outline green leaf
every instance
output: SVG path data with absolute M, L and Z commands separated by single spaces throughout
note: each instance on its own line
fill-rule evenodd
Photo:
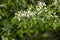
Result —
M 11 20 L 12 25 L 14 25 L 16 22 L 16 20 L 14 16 Z

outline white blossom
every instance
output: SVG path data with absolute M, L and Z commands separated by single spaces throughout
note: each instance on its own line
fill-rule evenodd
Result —
M 15 18 L 19 20 L 20 21 L 22 17 L 26 17 L 30 18 L 30 16 L 33 16 L 33 18 L 36 14 L 39 15 L 42 13 L 46 12 L 47 14 L 44 16 L 49 19 L 49 18 L 53 17 L 51 18 L 57 17 L 59 16 L 54 15 L 57 13 L 50 10 L 49 12 L 49 10 L 46 6 L 45 2 L 38 2 L 38 6 L 37 4 L 36 7 L 37 11 L 32 11 L 28 9 L 26 10 L 28 11 L 23 10 L 19 11 L 16 13 L 15 14 Z M 57 0 L 54 1 L 57 2 Z M 44 20 L 44 18 L 41 19 Z M 52 14 L 53 12 L 53 16 Z M 49 17 L 46 17 L 47 16 Z
M 54 0 L 54 2 L 52 2 L 52 4 L 57 5 L 58 4 L 58 0 Z
M 55 15 L 56 18 L 59 16 Z
M 44 1 L 43 6 L 46 6 L 45 2 Z
M 38 12 L 38 15 L 43 12 L 42 10 Z

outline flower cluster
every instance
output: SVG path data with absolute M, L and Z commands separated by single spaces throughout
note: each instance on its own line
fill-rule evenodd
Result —
M 34 16 L 36 13 L 36 11 L 33 11 L 33 12 L 29 10 L 28 11 L 24 11 L 22 10 L 17 13 L 15 13 L 15 18 L 17 18 L 20 22 L 20 20 L 22 17 L 26 17 L 30 18 L 30 16 Z
M 53 0 L 55 1 L 51 3 L 54 5 L 57 5 L 58 4 L 58 0 Z
M 42 2 L 38 2 L 37 8 L 38 6 L 37 11 L 41 11 L 39 10 L 43 9 L 44 6 L 46 6 L 45 1 L 44 3 Z
M 38 15 L 43 12 L 45 11 L 46 13 L 48 11 L 46 6 L 48 6 L 44 3 L 46 2 L 38 2 L 38 5 L 36 5 L 37 9 L 38 14 L 37 12 Z
M 38 2 L 38 5 L 36 5 L 36 10 L 38 11 L 33 11 L 29 10 L 25 11 L 26 10 L 22 11 L 24 10 L 19 11 L 16 13 L 15 14 L 15 18 L 19 20 L 20 21 L 22 17 L 26 17 L 30 18 L 30 16 L 35 16 L 36 14 L 39 15 L 43 13 L 44 13 L 43 16 L 44 14 L 46 18 L 48 18 L 48 19 L 52 17 L 52 18 L 55 17 L 59 17 L 55 15 L 57 13 L 50 10 L 50 12 L 45 3 L 46 2 Z M 56 2 L 58 1 L 56 0 L 55 0 Z M 43 17 L 42 20 L 44 19 Z M 53 15 L 52 16 L 52 14 L 53 14 Z M 48 17 L 47 17 L 47 16 L 48 16 Z

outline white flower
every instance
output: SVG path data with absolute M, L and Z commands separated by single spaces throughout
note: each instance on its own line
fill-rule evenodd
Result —
M 21 15 L 20 14 L 16 15 L 20 17 Z
M 42 10 L 43 6 L 38 6 L 40 10 L 41 8 Z
M 30 18 L 30 15 L 29 14 L 25 15 Z
M 45 10 L 48 8 L 44 7 Z
M 44 11 L 43 9 L 45 9 L 46 12 L 47 10 L 47 8 L 43 8 L 45 5 L 46 7 L 46 4 L 42 2 L 38 2 L 38 5 L 35 7 L 37 7 L 37 11 L 30 11 L 28 8 L 27 11 L 22 11 L 24 10 L 19 11 L 16 13 L 15 14 L 15 18 L 19 20 L 20 21 L 22 17 L 26 17 L 30 18 L 30 16 L 33 16 L 34 17 L 37 13 L 38 15 Z
M 48 10 L 45 6 L 44 9 L 45 11 L 49 11 Z
M 38 12 L 38 15 L 43 12 L 42 10 Z
M 58 2 L 58 0 L 54 0 L 54 2 L 52 4 L 56 5 Z
M 21 16 L 26 16 L 26 14 L 21 14 Z
M 44 1 L 43 6 L 46 6 L 45 2 Z
M 15 15 L 18 15 L 16 12 Z
M 57 18 L 58 16 L 57 15 L 53 16 Z
M 38 5 L 43 5 L 41 4 L 43 3 L 38 1 Z
M 57 12 L 52 13 L 55 15 L 56 13 Z

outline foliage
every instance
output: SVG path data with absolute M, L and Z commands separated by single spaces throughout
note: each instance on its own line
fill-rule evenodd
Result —
M 3 40 L 50 40 L 48 39 L 53 40 L 57 40 L 57 37 L 56 39 L 54 34 L 56 34 L 53 32 L 58 32 L 56 31 L 60 30 L 60 0 L 47 0 L 49 1 L 45 0 L 5 0 L 7 1 L 3 0 L 0 0 L 0 39 Z

